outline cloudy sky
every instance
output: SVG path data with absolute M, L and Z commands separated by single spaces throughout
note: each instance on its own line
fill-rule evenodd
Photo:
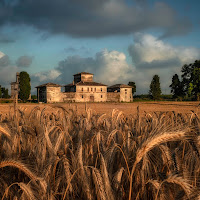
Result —
M 199 10 L 200 4 L 200 0 L 83 0 L 0 0 L 0 84 L 5 87 L 10 87 L 10 82 L 15 80 L 15 72 L 26 71 L 31 75 L 32 94 L 36 92 L 34 87 L 40 84 L 48 82 L 54 82 L 64 85 L 71 82 L 75 73 L 85 71 L 94 73 L 94 77 L 95 81 L 101 82 L 109 85 L 117 83 L 122 83 L 126 84 L 130 81 L 136 81 L 137 94 L 148 93 L 150 83 L 154 74 L 159 74 L 163 93 L 169 93 L 169 87 L 173 74 L 179 73 L 183 64 L 194 62 L 196 59 L 200 59 L 200 14 Z

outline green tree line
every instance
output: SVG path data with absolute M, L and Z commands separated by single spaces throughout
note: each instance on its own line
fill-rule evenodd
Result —
M 183 65 L 181 69 L 181 77 L 179 77 L 178 73 L 173 75 L 171 84 L 169 86 L 171 89 L 171 91 L 173 99 L 197 100 L 199 101 L 200 99 L 200 60 L 196 60 L 194 63 L 188 64 Z M 150 84 L 149 89 L 149 97 L 154 100 L 158 100 L 161 98 L 162 90 L 161 92 L 160 82 L 160 78 L 158 75 L 154 75 Z M 132 93 L 134 94 L 136 91 L 136 86 L 135 82 L 129 82 L 129 84 L 127 85 L 133 86 Z

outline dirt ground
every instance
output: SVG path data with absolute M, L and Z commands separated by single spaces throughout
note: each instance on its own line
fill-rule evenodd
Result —
M 117 109 L 127 115 L 135 115 L 137 112 L 137 108 L 139 105 L 139 111 L 142 116 L 145 112 L 149 113 L 153 112 L 168 111 L 174 111 L 180 113 L 191 113 L 191 110 L 195 112 L 199 115 L 200 113 L 200 102 L 134 102 L 132 103 L 70 103 L 48 104 L 33 104 L 29 103 L 23 104 L 22 103 L 18 104 L 19 107 L 26 110 L 27 115 L 34 107 L 38 106 L 42 109 L 48 105 L 49 106 L 62 106 L 67 109 L 72 108 L 77 109 L 78 113 L 80 114 L 85 113 L 85 108 L 90 108 L 96 112 L 96 113 L 101 114 L 105 113 L 108 115 L 110 115 L 113 109 Z M 10 110 L 13 110 L 13 104 L 0 104 L 0 113 L 5 114 L 5 113 L 9 113 Z

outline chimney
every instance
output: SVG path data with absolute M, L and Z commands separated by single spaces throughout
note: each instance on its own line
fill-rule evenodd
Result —
M 16 83 L 19 83 L 19 79 L 20 73 L 18 71 L 16 74 Z

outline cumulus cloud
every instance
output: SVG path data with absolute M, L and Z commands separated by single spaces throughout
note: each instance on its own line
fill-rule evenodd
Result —
M 6 55 L 4 53 L 0 51 L 0 58 L 1 58 Z
M 133 62 L 138 69 L 145 69 L 168 68 L 181 67 L 183 64 L 193 62 L 200 57 L 200 49 L 189 47 L 179 47 L 173 46 L 151 35 L 138 33 L 139 34 L 135 34 L 134 39 L 134 44 L 129 46 L 128 50 Z
M 57 67 L 51 70 L 34 74 L 31 77 L 32 86 L 34 87 L 40 84 L 50 82 L 54 82 L 63 85 L 71 83 L 73 80 L 73 74 L 75 74 L 84 71 L 94 73 L 94 81 L 101 82 L 105 84 L 111 85 L 117 83 L 123 83 L 127 84 L 129 79 L 132 80 L 131 77 L 133 74 L 134 70 L 133 66 L 132 66 L 127 63 L 125 54 L 121 52 L 115 51 L 109 51 L 106 49 L 100 52 L 96 53 L 96 57 L 88 57 L 84 58 L 77 55 L 75 56 L 70 56 L 63 60 L 59 62 Z
M 57 70 L 56 69 L 52 69 L 52 70 L 40 72 L 33 74 L 31 77 L 32 82 L 38 83 L 38 84 L 42 83 L 51 82 L 51 81 L 56 79 L 61 73 Z
M 16 80 L 16 72 L 20 72 L 21 71 L 20 68 L 11 61 L 8 55 L 7 55 L 2 52 L 0 52 L 0 85 L 9 89 L 10 91 L 10 83 Z
M 17 59 L 16 64 L 18 67 L 29 67 L 32 63 L 33 57 L 29 56 L 25 56 L 27 55 L 23 56 L 22 56 Z
M 138 33 L 134 35 L 134 40 L 133 44 L 129 46 L 128 50 L 133 62 L 130 64 L 127 60 L 127 56 L 123 52 L 115 51 L 109 51 L 106 49 L 96 53 L 95 57 L 82 57 L 78 55 L 70 56 L 58 63 L 58 66 L 51 70 L 43 72 L 37 73 L 31 76 L 32 83 L 32 87 L 47 82 L 54 82 L 63 85 L 73 82 L 73 74 L 75 74 L 84 71 L 90 72 L 94 74 L 94 81 L 101 82 L 105 84 L 110 85 L 118 83 L 122 83 L 126 84 L 130 81 L 135 81 L 137 88 L 137 94 L 148 93 L 149 87 L 152 77 L 157 73 L 160 77 L 161 87 L 163 93 L 170 93 L 169 85 L 171 84 L 171 78 L 175 73 L 179 74 L 182 66 L 187 63 L 191 63 L 200 58 L 200 49 L 197 48 L 174 46 L 158 38 L 151 35 Z
M 3 25 L 7 23 L 16 24 L 23 24 L 35 27 L 38 29 L 48 31 L 55 34 L 67 34 L 78 37 L 101 37 L 111 35 L 132 33 L 151 28 L 158 28 L 163 30 L 163 37 L 186 34 L 191 28 L 191 22 L 187 19 L 183 18 L 177 14 L 175 10 L 165 3 L 161 2 L 156 2 L 150 5 L 144 0 L 141 1 L 135 0 L 132 5 L 128 5 L 126 1 L 120 0 L 67 0 L 61 0 L 57 1 L 53 0 L 38 0 L 30 1 L 18 0 L 15 4 L 11 3 L 0 3 L 0 25 Z M 5 2 L 11 2 L 10 0 Z
M 74 74 L 78 72 L 85 71 L 91 72 L 95 74 L 94 78 L 97 81 L 103 82 L 107 84 L 113 84 L 119 81 L 119 80 L 122 81 L 126 80 L 130 77 L 130 73 L 133 70 L 131 66 L 127 63 L 125 54 L 121 52 L 115 51 L 109 51 L 106 49 L 100 52 L 96 53 L 96 54 L 95 58 L 90 57 L 86 58 L 82 58 L 79 56 L 73 56 L 69 57 L 65 60 L 61 61 L 56 69 L 60 71 L 62 73 L 61 74 L 58 79 L 63 82 L 63 81 L 68 80 L 67 79 L 72 81 L 72 74 Z
M 126 60 L 126 56 L 124 53 L 116 51 L 111 51 L 105 50 L 96 54 L 96 59 L 97 65 L 98 67 L 96 71 L 97 75 L 97 79 L 100 81 L 102 81 L 108 84 L 111 84 L 125 82 L 127 85 L 127 82 L 131 77 L 133 75 L 134 69 L 131 65 L 128 64 Z
M 134 44 L 130 45 L 128 49 L 134 65 L 136 67 L 134 79 L 136 80 L 138 88 L 139 88 L 138 92 L 141 93 L 145 92 L 146 94 L 148 91 L 150 82 L 151 82 L 153 75 L 157 74 L 160 76 L 161 84 L 162 89 L 164 93 L 169 92 L 169 86 L 171 83 L 171 78 L 175 73 L 180 74 L 181 67 L 185 64 L 191 63 L 200 58 L 200 49 L 196 48 L 175 46 L 169 44 L 160 39 L 148 34 L 138 33 L 134 35 Z
M 18 67 L 17 66 L 13 66 L 8 56 L 2 52 L 0 52 L 0 85 L 2 86 L 10 89 L 10 82 L 15 80 L 15 75 L 18 70 Z
M 4 56 L 0 57 L 0 68 L 8 66 L 10 64 L 10 60 L 8 56 L 6 55 L 2 55 Z

